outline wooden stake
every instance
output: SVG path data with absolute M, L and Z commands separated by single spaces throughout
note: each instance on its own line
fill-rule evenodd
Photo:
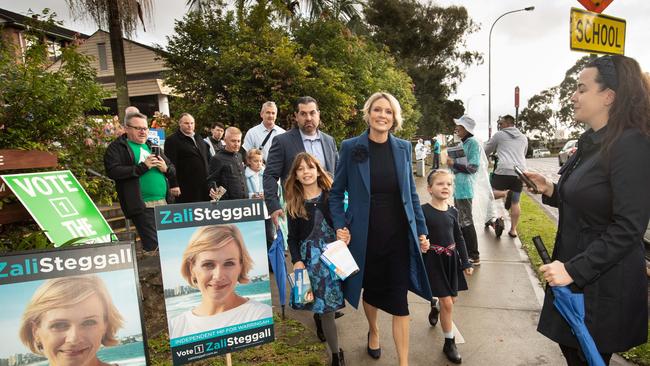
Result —
M 226 365 L 228 366 L 232 366 L 232 362 L 231 353 L 227 353 L 226 356 Z

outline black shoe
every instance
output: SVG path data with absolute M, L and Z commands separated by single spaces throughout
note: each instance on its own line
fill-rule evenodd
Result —
M 333 353 L 332 356 L 332 361 L 331 366 L 345 366 L 344 354 L 342 348 L 341 350 L 340 348 L 338 353 Z
M 318 338 L 321 342 L 325 342 L 326 340 L 322 327 L 322 323 L 320 315 L 316 313 L 314 313 L 313 317 L 315 322 L 316 328 L 316 333 Z
M 495 234 L 497 238 L 500 238 L 505 228 L 504 218 L 500 217 L 498 218 L 497 218 L 494 224 Z
M 336 311 L 335 314 L 335 319 L 337 319 L 345 315 L 345 314 L 339 311 Z
M 513 194 L 512 191 L 508 191 L 507 195 L 506 196 L 505 203 L 504 205 L 506 210 L 509 210 L 511 206 L 512 202 L 512 198 Z
M 370 334 L 368 331 L 368 336 L 367 351 L 368 355 L 369 355 L 374 359 L 379 359 L 381 355 L 381 347 L 377 349 L 371 349 L 369 345 L 369 338 Z
M 437 325 L 438 321 L 439 310 L 438 307 L 438 299 L 435 299 L 435 300 L 431 302 L 431 309 L 428 318 L 430 325 L 434 327 Z
M 445 342 L 443 348 L 443 352 L 449 361 L 456 364 L 460 364 L 462 363 L 462 359 L 459 353 L 458 352 L 455 342 L 455 338 L 445 338 Z

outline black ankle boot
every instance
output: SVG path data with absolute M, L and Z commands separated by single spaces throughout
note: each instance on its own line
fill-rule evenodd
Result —
M 434 299 L 436 300 L 431 302 L 431 309 L 428 318 L 430 325 L 435 327 L 437 325 L 438 321 L 439 310 L 438 309 L 438 299 Z
M 321 318 L 320 314 L 314 313 L 313 317 L 315 322 L 316 328 L 316 332 L 317 336 L 321 342 L 325 342 L 327 340 L 323 331 Z
M 341 350 L 340 348 L 338 353 L 333 353 L 332 356 L 332 361 L 331 366 L 345 366 L 344 354 L 342 348 Z
M 453 363 L 459 364 L 462 362 L 462 358 L 458 352 L 455 342 L 455 338 L 445 338 L 445 341 L 443 349 L 443 353 L 446 355 L 447 359 Z

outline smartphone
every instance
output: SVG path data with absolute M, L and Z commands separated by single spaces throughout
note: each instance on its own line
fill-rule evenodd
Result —
M 160 146 L 156 145 L 153 145 L 151 148 L 151 150 L 152 154 L 156 156 L 156 157 L 160 157 L 160 153 L 161 151 Z
M 530 188 L 532 188 L 535 192 L 539 192 L 539 191 L 535 183 L 523 173 L 522 169 L 519 166 L 515 165 L 514 168 L 515 173 L 517 174 L 519 179 L 523 182 Z

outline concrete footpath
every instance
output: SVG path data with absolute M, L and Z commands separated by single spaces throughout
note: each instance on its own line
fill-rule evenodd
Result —
M 536 328 L 544 295 L 518 239 L 511 239 L 505 231 L 501 239 L 496 239 L 493 231 L 483 231 L 483 223 L 476 223 L 481 259 L 481 265 L 475 269 L 473 276 L 467 276 L 469 290 L 460 293 L 454 311 L 454 322 L 464 342 L 458 346 L 464 365 L 561 365 L 565 363 L 558 346 L 537 332 Z M 379 360 L 372 359 L 366 352 L 367 322 L 362 308 L 355 309 L 348 304 L 343 310 L 346 315 L 337 320 L 340 347 L 344 350 L 347 365 L 397 365 L 396 349 L 392 339 L 391 316 L 380 311 L 379 321 L 382 355 Z M 430 308 L 429 302 L 409 292 L 409 308 L 411 315 L 409 360 L 411 365 L 452 365 L 441 352 L 444 340 L 440 326 L 430 327 L 427 318 Z M 292 311 L 287 304 L 287 316 L 300 321 L 315 332 L 311 312 Z M 416 178 L 417 190 L 422 203 L 430 201 L 424 178 Z M 277 287 L 273 284 L 274 311 L 279 312 L 277 305 Z M 611 365 L 631 364 L 614 360 Z M 307 336 L 315 337 L 315 333 Z

